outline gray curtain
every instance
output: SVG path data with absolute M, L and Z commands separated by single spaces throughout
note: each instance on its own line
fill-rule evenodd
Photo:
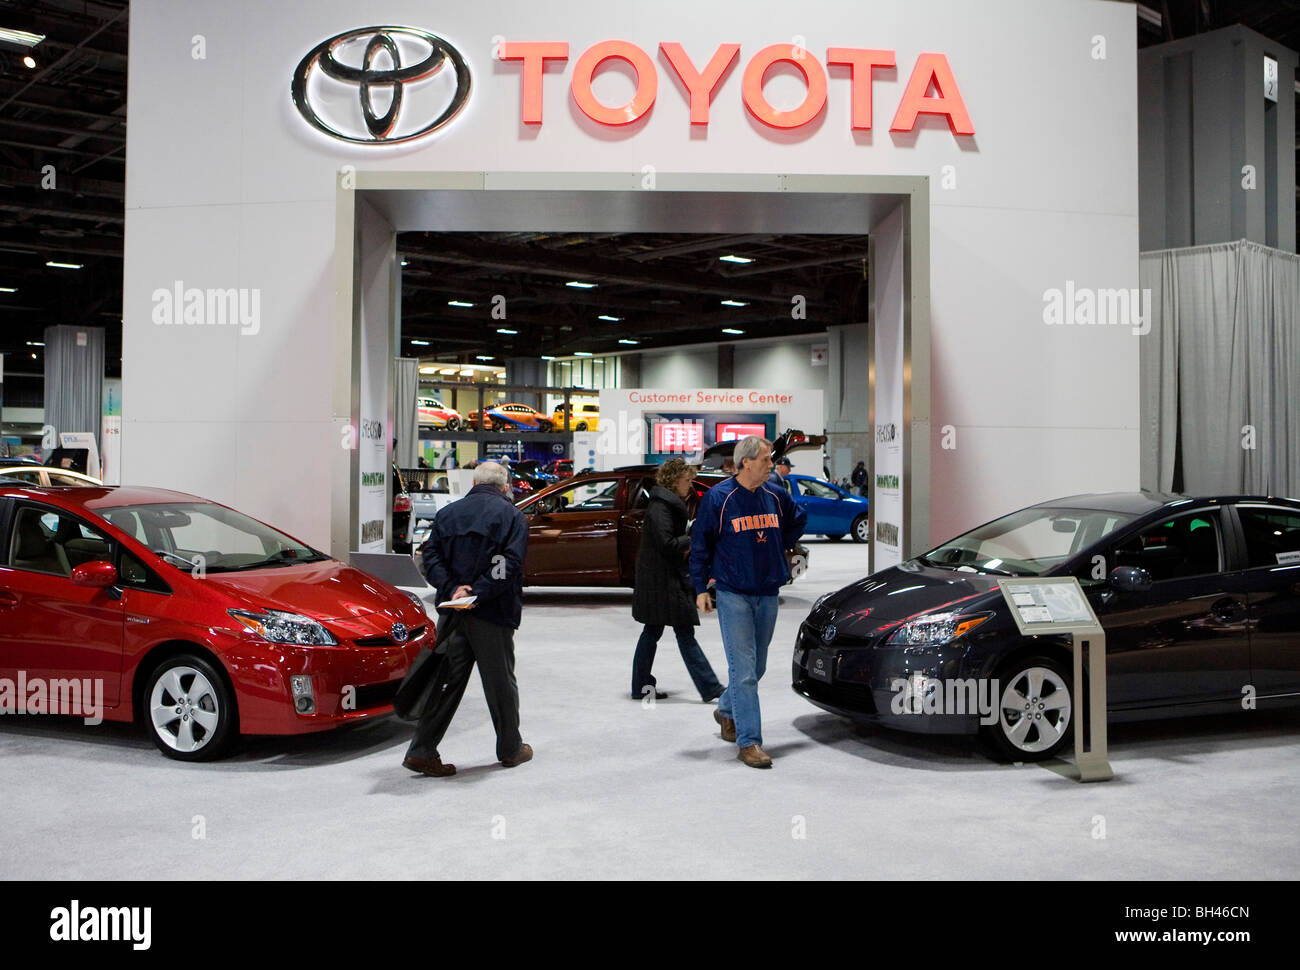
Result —
M 400 469 L 412 469 L 418 466 L 418 410 L 417 400 L 419 384 L 419 359 L 403 358 L 394 358 L 395 412 L 395 428 L 396 446 L 394 459 Z
M 1245 241 L 1234 243 L 1143 253 L 1140 262 L 1140 283 L 1152 293 L 1151 332 L 1141 338 L 1142 487 L 1166 491 L 1178 486 L 1187 493 L 1261 493 L 1300 497 L 1300 257 Z
M 102 389 L 104 374 L 104 332 L 102 328 L 67 326 L 46 327 L 44 338 L 44 394 L 45 424 L 53 426 L 56 434 L 66 432 L 88 432 L 100 437 L 102 408 Z

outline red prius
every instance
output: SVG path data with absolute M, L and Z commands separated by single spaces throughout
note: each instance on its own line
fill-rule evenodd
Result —
M 232 509 L 190 495 L 153 488 L 118 487 L 49 488 L 0 486 L 0 710 L 73 714 L 89 720 L 141 721 L 165 756 L 190 761 L 220 758 L 240 735 L 283 735 L 315 732 L 389 713 L 400 681 L 422 645 L 433 643 L 434 629 L 418 599 Z

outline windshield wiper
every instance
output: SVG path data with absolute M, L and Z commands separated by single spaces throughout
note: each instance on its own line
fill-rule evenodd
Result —
M 923 554 L 917 557 L 917 559 L 924 564 L 937 568 L 942 568 L 951 570 L 955 568 L 953 565 L 935 561 L 929 558 L 928 555 Z
M 1002 576 L 1015 577 L 1022 575 L 1013 571 L 1005 570 L 994 567 L 972 564 L 972 567 L 978 571 Z
M 199 559 L 192 560 L 188 559 L 183 556 L 163 550 L 152 550 L 153 553 L 163 559 L 173 561 L 174 563 L 187 570 L 191 570 L 196 568 L 201 564 Z

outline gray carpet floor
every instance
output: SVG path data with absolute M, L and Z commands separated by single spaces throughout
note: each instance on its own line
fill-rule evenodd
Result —
M 630 618 L 631 591 L 529 590 L 517 648 L 523 735 L 537 750 L 534 762 L 509 771 L 495 764 L 493 733 L 476 677 L 441 750 L 461 770 L 450 780 L 414 776 L 399 766 L 411 729 L 391 718 L 323 736 L 250 739 L 226 762 L 192 765 L 168 761 L 136 728 L 52 718 L 0 717 L 0 872 L 7 878 L 107 879 L 242 878 L 580 878 L 1183 879 L 1294 878 L 1300 869 L 1300 805 L 1295 796 L 1300 714 L 1267 712 L 1112 727 L 1111 758 L 1116 780 L 1082 786 L 1049 767 L 996 765 L 973 740 L 915 736 L 852 726 L 809 705 L 789 690 L 789 661 L 796 627 L 817 596 L 865 573 L 865 546 L 812 541 L 812 569 L 785 593 L 762 696 L 766 748 L 777 762 L 770 772 L 743 767 L 693 691 L 669 631 L 661 642 L 655 675 L 672 696 L 649 707 L 629 699 L 631 655 L 639 630 Z M 716 620 L 706 618 L 698 636 L 722 680 L 726 672 Z

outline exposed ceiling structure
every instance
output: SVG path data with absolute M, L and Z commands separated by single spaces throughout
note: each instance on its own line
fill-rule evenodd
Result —
M 489 233 L 402 233 L 397 246 L 404 257 L 402 322 L 404 338 L 429 341 L 429 347 L 404 345 L 405 354 L 458 355 L 467 361 L 482 353 L 502 357 L 603 353 L 740 338 L 766 337 L 823 331 L 827 325 L 867 320 L 867 238 L 860 236 L 705 235 Z
M 647 347 L 723 338 L 722 326 L 745 330 L 745 338 L 818 330 L 828 323 L 859 319 L 866 300 L 860 261 L 865 239 L 834 237 L 729 238 L 504 234 L 431 239 L 408 233 L 400 242 L 408 257 L 403 291 L 406 336 L 430 340 L 429 350 L 462 355 L 528 355 Z M 104 327 L 109 374 L 119 374 L 129 0 L 0 0 L 0 27 L 45 35 L 34 48 L 0 42 L 0 352 L 7 354 L 8 372 L 42 372 L 41 343 L 45 326 L 59 323 Z M 1300 0 L 1148 0 L 1138 5 L 1139 45 L 1145 46 L 1241 23 L 1292 49 L 1300 49 Z M 475 308 L 447 307 L 448 300 L 476 301 L 497 293 L 507 296 L 507 325 Z M 806 320 L 792 319 L 790 299 L 802 292 L 808 299 Z M 564 286 L 570 277 L 601 283 L 587 292 Z M 720 263 L 717 258 L 731 252 L 756 259 L 752 264 Z M 81 269 L 50 267 L 49 262 L 79 264 Z M 721 306 L 729 298 L 749 304 L 743 307 Z M 519 335 L 497 334 L 497 329 L 519 329 Z

